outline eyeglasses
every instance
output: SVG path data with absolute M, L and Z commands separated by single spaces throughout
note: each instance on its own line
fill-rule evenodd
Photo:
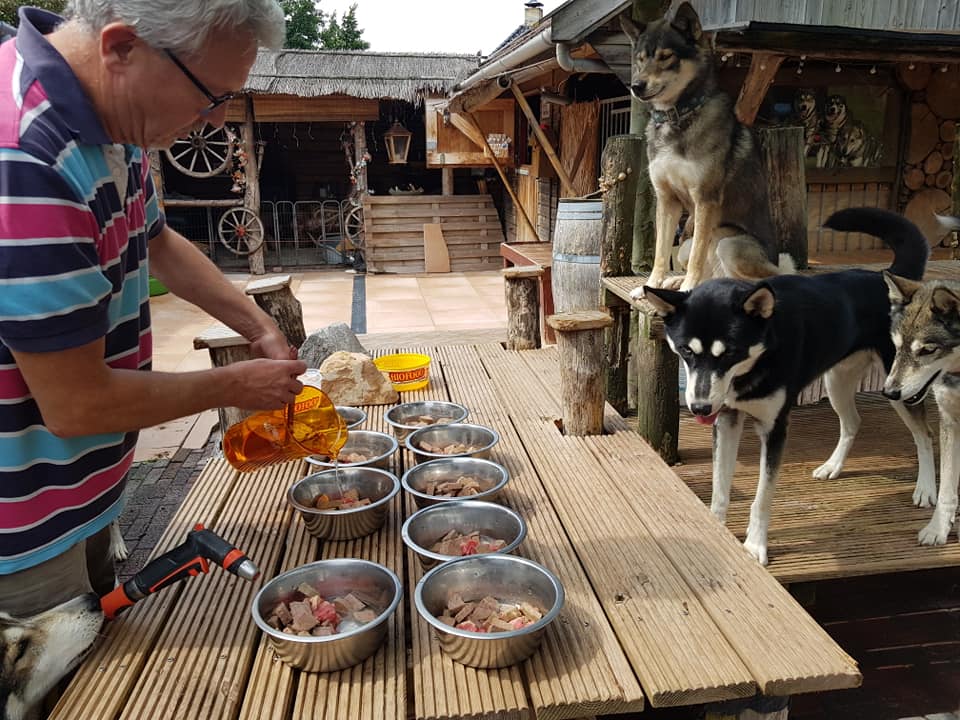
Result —
M 228 92 L 218 96 L 212 94 L 182 62 L 169 50 L 164 50 L 167 56 L 210 102 L 210 103 L 200 114 L 204 116 L 209 115 L 221 105 L 236 97 L 240 93 L 232 92 Z

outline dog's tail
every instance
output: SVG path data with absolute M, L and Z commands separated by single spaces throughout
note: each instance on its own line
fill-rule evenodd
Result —
M 881 238 L 894 252 L 894 260 L 888 270 L 892 274 L 909 279 L 919 281 L 923 276 L 930 251 L 926 238 L 914 224 L 901 215 L 878 208 L 848 208 L 834 213 L 823 223 L 824 227 L 843 232 L 861 232 Z

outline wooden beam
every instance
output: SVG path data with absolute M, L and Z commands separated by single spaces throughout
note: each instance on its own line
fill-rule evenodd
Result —
M 259 216 L 261 199 L 259 180 L 259 173 L 255 131 L 254 132 L 255 114 L 253 97 L 248 94 L 245 98 L 246 108 L 244 120 L 241 130 L 242 147 L 246 150 L 246 165 L 244 169 L 246 178 L 246 183 L 244 191 L 244 206 Z M 263 242 L 248 258 L 249 271 L 255 275 L 263 275 L 265 271 L 265 259 L 264 252 L 267 242 Z
M 451 124 L 475 144 L 480 148 L 484 147 L 482 132 L 475 125 L 462 115 L 456 112 L 450 112 L 449 119 Z
M 447 110 L 451 113 L 466 113 L 484 106 L 504 92 L 505 88 L 500 86 L 497 81 L 493 80 L 468 89 L 453 96 L 447 104 Z
M 486 139 L 481 133 L 482 140 L 485 152 L 489 154 L 490 158 L 504 185 L 514 204 L 517 213 L 524 221 L 534 237 L 540 240 L 536 227 L 532 222 L 527 214 L 526 210 L 520 202 L 508 178 L 502 168 L 496 156 L 490 147 Z M 479 124 L 471 112 L 468 116 L 475 125 L 479 128 Z
M 539 121 L 534 114 L 529 104 L 518 86 L 512 84 L 511 89 L 520 107 L 527 118 L 531 129 L 547 155 L 559 178 L 564 192 L 569 196 L 577 196 L 572 180 L 563 166 L 552 144 L 540 127 Z
M 738 118 L 744 125 L 752 126 L 764 98 L 785 56 L 776 54 L 759 53 L 752 56 L 749 70 L 742 87 L 736 104 L 735 111 Z

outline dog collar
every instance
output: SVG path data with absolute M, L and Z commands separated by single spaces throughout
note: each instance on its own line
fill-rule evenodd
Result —
M 706 95 L 698 95 L 689 101 L 666 110 L 651 109 L 650 117 L 656 128 L 666 124 L 681 129 L 688 125 L 694 114 L 706 102 Z

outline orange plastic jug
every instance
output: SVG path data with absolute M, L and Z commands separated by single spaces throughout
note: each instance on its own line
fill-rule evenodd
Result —
M 297 459 L 313 455 L 338 456 L 347 439 L 348 433 L 345 422 L 328 396 L 320 388 L 321 377 L 319 371 L 313 370 L 300 377 L 305 386 L 293 403 L 283 409 L 258 412 L 229 427 L 224 434 L 222 445 L 225 456 L 229 463 L 241 472 L 256 470 L 274 463 Z

